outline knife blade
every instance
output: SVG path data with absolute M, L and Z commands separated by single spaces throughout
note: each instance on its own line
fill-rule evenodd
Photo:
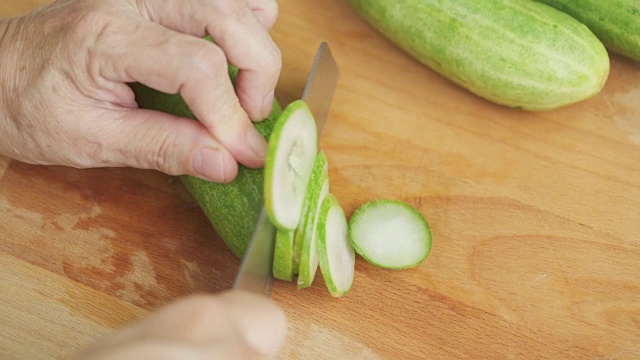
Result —
M 320 46 L 315 57 L 307 82 L 303 91 L 302 98 L 307 104 L 315 118 L 319 134 L 321 133 L 327 120 L 331 104 L 339 78 L 340 72 L 336 62 L 327 43 L 323 42 Z
M 239 271 L 235 279 L 233 289 L 245 290 L 270 296 L 273 282 L 272 270 L 275 245 L 276 228 L 272 225 L 263 206 L 260 211 L 254 232 L 245 252 Z M 322 42 L 317 52 L 301 98 L 306 102 L 314 116 L 320 134 L 326 122 L 339 77 L 339 69 L 327 43 Z

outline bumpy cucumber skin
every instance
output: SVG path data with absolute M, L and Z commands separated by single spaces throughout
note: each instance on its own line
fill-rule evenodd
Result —
M 609 74 L 609 58 L 605 47 L 587 27 L 570 16 L 546 5 L 529 0 L 348 0 L 354 9 L 375 28 L 412 56 L 435 71 L 473 93 L 492 102 L 514 108 L 529 110 L 550 110 L 581 101 L 598 93 L 602 88 Z
M 538 0 L 572 16 L 584 24 L 612 51 L 640 62 L 640 3 L 636 0 Z
M 181 181 L 203 211 L 220 237 L 233 254 L 241 258 L 244 253 L 253 233 L 264 199 L 263 193 L 264 185 L 264 169 L 251 169 L 240 165 L 237 176 L 233 181 L 227 184 L 220 184 L 189 176 L 180 176 Z M 129 84 L 134 92 L 139 107 L 166 112 L 178 116 L 196 119 L 180 95 L 172 95 L 159 92 L 137 83 Z M 255 127 L 267 140 L 275 123 L 281 112 L 281 106 L 275 99 L 270 117 L 261 122 L 254 123 Z M 234 79 L 238 71 L 230 68 L 230 74 Z
M 274 261 L 272 270 L 273 272 L 273 276 L 277 279 L 285 281 L 292 281 L 294 273 L 293 268 L 293 243 L 295 235 L 295 230 L 277 229 L 274 253 Z

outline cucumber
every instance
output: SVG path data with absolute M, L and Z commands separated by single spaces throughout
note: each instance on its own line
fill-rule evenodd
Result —
M 328 162 L 324 152 L 320 152 L 317 156 L 314 165 L 313 173 L 311 177 L 305 198 L 305 204 L 303 212 L 303 216 L 296 232 L 294 243 L 294 258 L 298 259 L 298 276 L 297 285 L 300 289 L 308 287 L 313 283 L 318 266 L 318 260 L 316 247 L 317 237 L 316 231 L 319 211 L 323 201 L 329 192 Z M 294 260 L 294 267 L 296 266 L 296 261 Z
M 225 184 L 210 182 L 192 176 L 181 176 L 180 178 L 185 187 L 203 211 L 217 233 L 233 254 L 241 259 L 251 238 L 264 200 L 263 192 L 264 186 L 264 169 L 251 169 L 240 165 L 237 176 L 232 182 Z M 156 91 L 138 83 L 134 83 L 129 85 L 134 92 L 139 107 L 170 113 L 174 115 L 196 119 L 180 95 L 167 94 Z M 268 140 L 275 123 L 281 112 L 281 107 L 276 99 L 273 105 L 272 112 L 268 118 L 261 122 L 253 123 L 257 130 Z M 237 74 L 237 69 L 230 67 L 230 75 L 234 80 Z
M 279 228 L 293 230 L 298 226 L 308 183 L 318 151 L 318 134 L 315 120 L 307 104 L 302 100 L 296 100 L 286 107 L 275 124 L 270 139 L 265 164 L 265 206 L 272 223 Z
M 640 3 L 636 0 L 538 0 L 572 16 L 584 24 L 612 51 L 640 62 Z
M 295 233 L 295 230 L 281 229 L 277 229 L 275 244 L 273 266 L 273 276 L 277 279 L 285 281 L 292 281 L 294 273 L 298 273 L 293 268 L 293 245 Z
M 418 265 L 427 258 L 431 249 L 431 233 L 428 223 L 419 211 L 407 203 L 398 200 L 378 199 L 366 203 L 357 208 L 350 219 L 348 234 L 350 243 L 356 252 L 368 262 L 380 267 L 391 269 L 401 269 L 412 268 Z
M 330 194 L 324 200 L 322 204 L 318 219 L 317 236 L 317 249 L 320 268 L 327 288 L 331 295 L 335 297 L 340 297 L 346 295 L 352 285 L 354 277 L 355 256 L 355 252 L 348 240 L 347 230 L 348 226 L 346 218 L 342 207 L 334 195 Z
M 308 235 L 304 237 L 300 248 L 301 252 L 297 285 L 299 289 L 310 287 L 314 280 L 319 265 L 319 261 L 317 251 L 317 231 L 318 217 L 321 205 L 324 199 L 329 193 L 329 182 L 327 178 L 322 187 L 317 200 L 316 206 L 312 207 L 313 211 L 313 221 L 308 223 L 307 228 Z
M 609 58 L 605 47 L 587 27 L 570 16 L 546 5 L 530 0 L 348 0 L 354 9 L 375 28 L 408 53 L 443 76 L 480 97 L 501 105 L 528 110 L 549 110 L 581 101 L 598 93 L 602 88 L 609 74 Z M 609 7 L 609 0 L 592 0 L 606 3 Z

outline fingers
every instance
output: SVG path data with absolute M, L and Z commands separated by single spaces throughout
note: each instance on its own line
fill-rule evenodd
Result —
M 169 28 L 197 36 L 205 36 L 207 21 L 204 17 L 203 21 L 187 23 L 186 19 L 192 18 L 193 10 L 188 7 L 193 7 L 197 10 L 212 6 L 211 0 L 192 0 L 191 4 L 183 2 L 179 3 L 168 3 L 157 6 L 150 7 L 152 4 L 144 2 L 138 5 L 139 10 L 142 15 L 149 19 L 157 22 Z M 266 31 L 271 29 L 277 20 L 278 16 L 278 5 L 276 0 L 247 0 L 246 3 Z M 228 0 L 226 1 L 219 1 L 219 4 L 212 4 L 219 8 L 227 5 L 232 1 L 240 4 L 243 0 Z
M 119 360 L 138 359 L 185 359 L 189 360 L 212 359 L 259 359 L 275 357 L 286 336 L 286 319 L 283 313 L 271 300 L 259 295 L 238 291 L 229 291 L 218 295 L 194 295 L 164 306 L 146 318 L 111 334 L 81 354 L 80 359 L 115 359 Z
M 215 296 L 203 295 L 195 295 L 169 305 L 159 311 L 141 324 L 149 336 L 161 338 L 169 338 L 207 346 L 213 349 L 217 349 L 217 344 L 236 341 L 242 344 L 233 347 L 251 349 L 254 353 L 269 357 L 274 356 L 282 345 L 286 335 L 287 324 L 285 315 L 271 300 L 265 297 L 241 291 L 230 291 Z
M 198 36 L 210 34 L 223 51 L 228 61 L 240 69 L 236 89 L 241 105 L 252 120 L 262 120 L 270 115 L 273 99 L 273 91 L 277 83 L 282 64 L 280 52 L 266 30 L 275 21 L 274 12 L 277 16 L 277 6 L 273 0 L 253 0 L 249 5 L 245 1 L 231 0 L 218 1 L 204 0 L 185 2 L 161 2 L 145 0 L 138 2 L 141 13 L 157 23 L 177 31 Z
M 235 160 L 248 167 L 257 168 L 263 166 L 268 143 L 254 128 L 250 120 L 262 120 L 270 115 L 274 99 L 274 91 L 281 68 L 280 53 L 265 28 L 272 25 L 277 15 L 277 6 L 274 0 L 254 0 L 249 4 L 244 1 L 230 0 L 213 1 L 209 0 L 194 0 L 186 2 L 164 2 L 141 0 L 135 2 L 140 13 L 154 22 L 138 22 L 133 15 L 118 37 L 111 34 L 113 41 L 103 41 L 95 52 L 100 59 L 106 59 L 106 66 L 101 66 L 101 76 L 113 82 L 128 82 L 137 81 L 157 90 L 168 93 L 180 93 L 191 110 L 218 143 L 228 151 Z M 235 91 L 227 72 L 228 62 L 239 68 Z M 211 152 L 204 152 L 194 159 L 195 164 L 208 162 L 212 156 Z M 216 45 L 199 38 L 208 33 L 213 37 Z M 203 177 L 197 166 L 192 164 L 191 169 Z M 219 179 L 221 174 L 208 174 L 204 176 Z M 126 37 L 126 41 L 121 41 L 120 37 Z
M 103 123 L 100 128 L 92 131 L 102 133 L 104 149 L 117 149 L 116 153 L 106 154 L 105 159 L 108 166 L 129 166 L 138 168 L 155 169 L 171 175 L 181 175 L 185 174 L 220 183 L 230 182 L 237 174 L 238 166 L 231 153 L 212 137 L 203 125 L 196 121 L 155 111 L 134 109 L 125 111 L 120 119 Z
M 222 146 L 239 162 L 249 167 L 255 168 L 263 165 L 267 146 L 266 141 L 255 129 L 240 105 L 228 75 L 226 59 L 223 52 L 213 44 L 205 40 L 172 31 L 150 22 L 139 26 L 127 34 L 128 41 L 122 42 L 117 46 L 102 46 L 100 51 L 107 53 L 100 55 L 102 59 L 108 59 L 102 75 L 109 80 L 117 82 L 125 82 L 138 81 L 150 87 L 166 93 L 180 93 L 193 113 Z
M 271 300 L 267 301 L 264 297 L 245 292 L 237 291 L 231 291 L 223 294 L 220 298 L 240 332 L 244 335 L 244 339 L 253 349 L 262 354 L 271 355 L 275 355 L 285 340 L 287 328 L 287 321 L 285 316 L 281 309 L 276 306 Z
M 265 29 L 270 30 L 276 22 L 278 15 L 278 3 L 274 0 L 248 0 L 249 6 L 262 25 Z

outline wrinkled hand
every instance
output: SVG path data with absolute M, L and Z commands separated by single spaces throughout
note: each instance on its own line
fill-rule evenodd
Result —
M 255 168 L 263 166 L 266 142 L 250 123 L 268 117 L 272 105 L 274 90 L 281 67 L 280 52 L 268 34 L 277 17 L 276 0 L 59 0 L 24 17 L 3 21 L 0 26 L 0 154 L 33 164 L 65 165 L 79 168 L 121 166 L 155 169 L 173 175 L 187 174 L 219 182 L 227 182 L 235 177 L 239 163 Z M 128 82 L 140 82 L 161 92 L 181 94 L 200 122 L 138 108 Z M 227 62 L 240 69 L 235 93 L 227 72 Z M 201 38 L 208 34 L 214 38 L 215 45 Z
M 286 319 L 282 311 L 269 300 L 260 296 L 238 291 L 230 291 L 220 295 L 210 296 L 200 295 L 187 298 L 166 306 L 145 319 L 106 337 L 91 348 L 80 354 L 78 358 L 83 360 L 174 359 L 190 360 L 205 359 L 254 359 L 273 358 L 284 340 L 286 332 Z

